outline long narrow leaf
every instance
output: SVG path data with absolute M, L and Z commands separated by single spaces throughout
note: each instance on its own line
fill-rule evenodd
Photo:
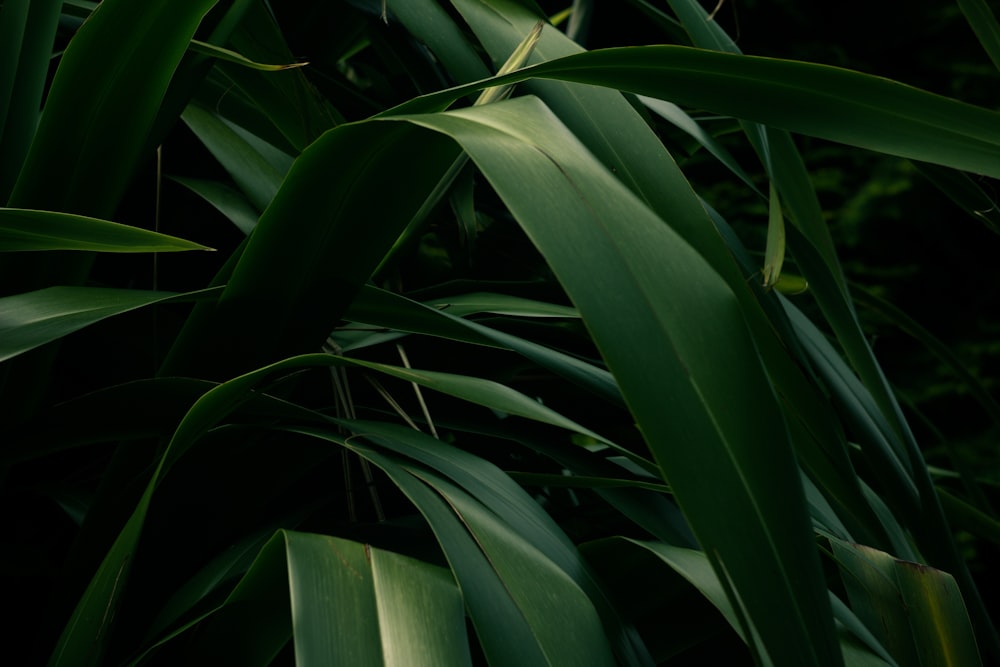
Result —
M 0 208 L 0 252 L 50 250 L 84 250 L 88 251 L 137 253 L 144 252 L 171 252 L 191 250 L 212 250 L 207 247 L 197 243 L 144 229 L 93 218 L 49 211 L 4 208 Z
M 187 301 L 212 297 L 214 290 L 180 294 L 149 291 L 78 287 L 53 287 L 29 293 L 0 298 L 0 361 L 6 360 L 69 334 L 106 318 L 152 304 L 173 301 Z
M 560 79 L 600 85 L 667 100 L 685 106 L 708 110 L 842 143 L 1000 178 L 1000 135 L 997 113 L 885 79 L 827 65 L 712 52 L 677 46 L 641 46 L 580 53 L 530 67 L 515 73 L 425 96 L 392 110 L 394 114 L 436 109 L 473 90 L 502 83 L 521 81 L 534 77 Z

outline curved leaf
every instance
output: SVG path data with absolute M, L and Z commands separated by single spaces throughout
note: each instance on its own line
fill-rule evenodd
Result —
M 525 68 L 517 72 L 427 95 L 395 108 L 392 115 L 439 109 L 471 91 L 490 86 L 536 78 L 547 78 L 599 85 L 666 100 L 678 104 L 763 123 L 769 126 L 882 152 L 1000 178 L 1000 133 L 997 113 L 879 77 L 825 65 L 708 51 L 678 46 L 639 46 L 588 51 Z

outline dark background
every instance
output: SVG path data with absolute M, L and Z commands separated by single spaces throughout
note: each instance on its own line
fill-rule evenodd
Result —
M 797 136 L 849 280 L 891 302 L 944 342 L 996 399 L 1000 367 L 1000 283 L 995 270 L 1000 252 L 1000 236 L 953 204 L 907 161 Z M 819 3 L 778 0 L 725 0 L 715 18 L 747 54 L 824 63 L 878 75 L 994 110 L 1000 106 L 1000 77 L 955 2 L 876 3 L 853 1 Z M 930 419 L 944 437 L 985 478 L 1000 483 L 1000 432 L 962 382 L 924 346 L 879 315 L 860 306 L 859 312 L 878 358 L 910 413 L 911 423 L 932 464 L 954 468 L 940 435 L 924 427 L 923 417 Z M 674 152 L 698 191 L 735 226 L 751 250 L 764 248 L 766 206 L 715 164 L 713 158 Z M 596 2 L 585 43 L 588 49 L 670 41 L 633 2 Z M 736 139 L 728 143 L 746 171 L 762 179 L 759 163 Z M 1000 195 L 1000 186 L 993 179 L 973 178 L 993 199 Z M 808 297 L 796 297 L 803 308 L 809 309 Z M 558 10 L 558 3 L 540 3 L 547 9 Z M 707 0 L 701 4 L 711 11 L 715 3 Z

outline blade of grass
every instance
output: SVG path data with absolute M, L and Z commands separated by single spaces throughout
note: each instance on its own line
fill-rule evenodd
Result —
M 347 664 L 380 666 L 427 665 L 471 665 L 471 658 L 465 635 L 464 613 L 460 593 L 449 573 L 439 568 L 362 544 L 327 536 L 295 532 L 284 532 L 296 663 L 303 665 Z
M 547 407 L 535 400 L 502 384 L 476 377 L 438 372 L 397 367 L 345 357 L 336 357 L 334 363 L 372 369 L 465 400 L 485 406 L 495 411 L 534 420 L 569 430 L 594 439 L 613 448 L 655 474 L 656 468 L 652 463 Z
M 491 74 L 465 35 L 439 3 L 433 0 L 388 0 L 387 3 L 395 19 L 404 25 L 408 31 L 431 48 L 456 82 L 463 83 L 487 78 Z
M 689 135 L 708 151 L 753 191 L 763 196 L 749 176 L 728 150 L 677 105 L 667 101 L 650 97 L 638 96 L 639 100 L 652 111 Z

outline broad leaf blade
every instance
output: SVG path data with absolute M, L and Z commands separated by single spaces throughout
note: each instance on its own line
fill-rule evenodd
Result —
M 834 553 L 843 570 L 843 577 L 853 608 L 871 631 L 877 636 L 901 665 L 982 665 L 967 610 L 955 580 L 951 575 L 927 566 L 897 559 L 886 553 L 864 546 L 831 540 Z
M 802 490 L 781 417 L 732 292 L 706 262 L 593 159 L 538 101 L 523 98 L 506 103 L 408 120 L 455 136 L 481 169 L 544 255 L 582 314 L 700 542 L 721 572 L 727 572 L 758 628 L 769 653 L 777 663 L 839 663 L 827 598 L 812 541 Z M 705 470 L 712 470 L 711 484 L 702 478 Z
M 464 614 L 460 593 L 445 570 L 358 543 L 322 535 L 286 532 L 285 537 L 296 664 L 321 666 L 334 664 L 379 666 L 428 665 L 466 665 L 471 663 L 465 635 Z

